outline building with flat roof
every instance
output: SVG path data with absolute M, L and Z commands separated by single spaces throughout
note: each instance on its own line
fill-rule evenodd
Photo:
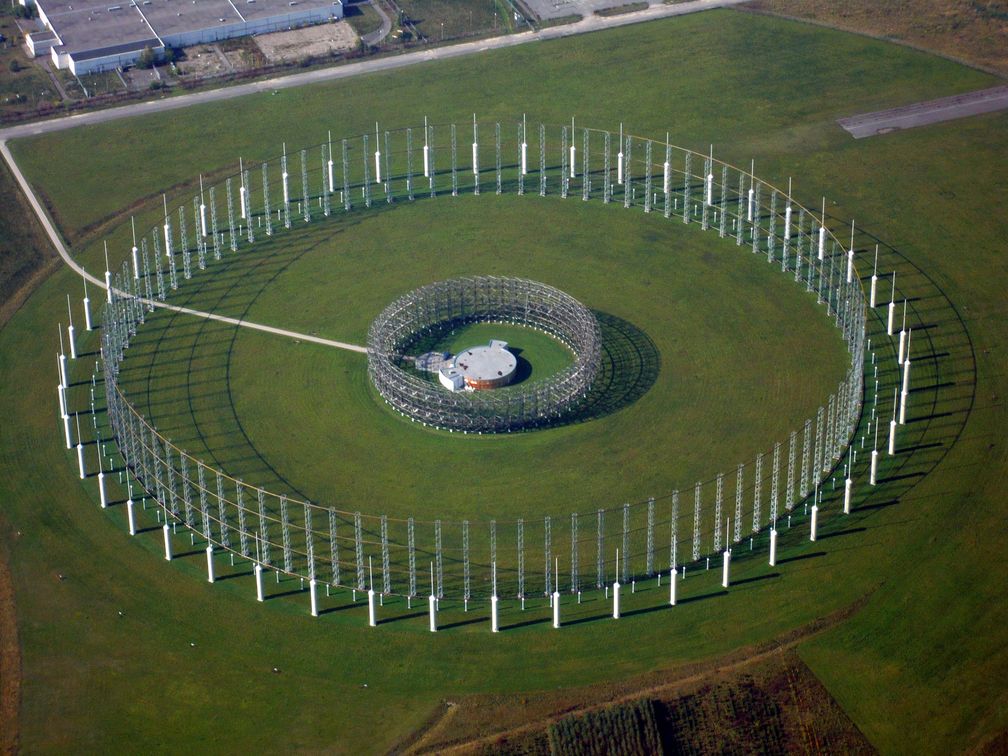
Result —
M 343 18 L 342 0 L 35 0 L 40 20 L 53 37 L 39 37 L 40 44 L 29 48 L 37 55 L 49 50 L 57 68 L 68 68 L 76 75 L 124 67 L 135 63 L 146 47 L 161 56 L 166 47 L 183 47 L 230 38 L 290 29 Z

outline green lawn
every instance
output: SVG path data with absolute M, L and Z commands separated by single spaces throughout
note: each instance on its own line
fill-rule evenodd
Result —
M 129 250 L 127 212 L 140 211 L 143 228 L 156 223 L 160 191 L 233 166 L 239 154 L 256 160 L 277 153 L 281 139 L 292 145 L 318 143 L 330 127 L 338 134 L 368 131 L 376 118 L 389 126 L 435 120 L 517 119 L 524 110 L 557 124 L 574 114 L 584 123 L 660 137 L 670 128 L 675 141 L 741 164 L 755 156 L 758 173 L 779 184 L 794 175 L 797 196 L 811 207 L 827 191 L 832 215 L 859 221 L 858 249 L 882 239 L 885 271 L 897 267 L 920 343 L 913 420 L 901 433 L 901 455 L 885 464 L 885 484 L 869 494 L 861 481 L 856 513 L 842 520 L 830 491 L 822 540 L 808 545 L 802 517 L 784 537 L 787 562 L 768 572 L 762 540 L 752 559 L 737 557 L 736 586 L 722 594 L 715 571 L 690 575 L 680 589 L 687 601 L 672 610 L 632 614 L 665 601 L 656 586 L 627 596 L 625 621 L 605 621 L 607 604 L 595 596 L 564 618 L 600 618 L 554 632 L 541 622 L 490 636 L 484 607 L 445 607 L 443 626 L 476 619 L 431 637 L 421 609 L 385 606 L 381 615 L 411 617 L 371 630 L 361 609 L 339 609 L 312 620 L 303 593 L 257 605 L 249 576 L 207 585 L 202 553 L 165 565 L 157 532 L 126 537 L 122 506 L 101 513 L 92 480 L 81 487 L 70 452 L 63 451 L 55 413 L 55 324 L 80 282 L 66 270 L 55 274 L 0 332 L 0 380 L 11 389 L 0 400 L 1 531 L 15 583 L 23 657 L 22 744 L 26 750 L 179 750 L 197 742 L 206 750 L 331 748 L 348 752 L 385 749 L 419 723 L 437 702 L 475 691 L 517 691 L 617 680 L 770 638 L 870 594 L 867 606 L 840 626 L 802 645 L 802 656 L 872 742 L 886 752 L 962 750 L 1008 727 L 1003 550 L 1006 396 L 1001 248 L 1008 201 L 1002 189 L 1008 117 L 997 114 L 856 142 L 835 126 L 835 117 L 990 85 L 992 78 L 947 61 L 876 41 L 747 14 L 716 12 L 327 85 L 193 108 L 165 119 L 151 117 L 23 141 L 12 146 L 86 264 L 97 271 L 105 233 L 116 260 Z M 221 359 L 196 366 L 208 376 L 206 402 L 216 390 L 252 397 L 282 367 L 297 368 L 290 385 L 313 386 L 323 377 L 360 407 L 374 406 L 357 356 L 241 332 L 230 377 Z M 332 299 L 333 312 L 361 310 L 348 329 L 337 332 L 322 303 L 293 308 L 282 277 L 251 306 L 250 317 L 283 314 L 273 325 L 315 324 L 321 335 L 359 339 L 376 308 L 419 282 L 399 280 L 364 309 Z M 702 263 L 706 235 L 627 212 L 526 197 L 521 212 L 611 215 L 627 249 L 673 236 Z M 239 405 L 269 459 L 300 443 L 306 480 L 340 474 L 341 453 L 322 453 L 308 438 L 282 441 L 266 422 L 289 408 Z M 590 306 L 615 313 L 620 289 L 645 283 L 614 276 L 607 291 L 576 282 L 560 285 Z M 579 428 L 528 436 L 545 439 L 622 422 L 658 394 L 659 385 L 629 408 Z M 664 330 L 629 312 L 627 319 L 659 343 L 664 381 L 673 372 Z M 318 281 L 322 246 L 290 269 L 290 282 Z M 387 219 L 453 211 L 440 199 L 387 213 Z M 540 600 L 523 613 L 509 601 L 503 624 L 548 617 Z M 808 304 L 793 293 L 759 305 L 783 315 Z M 745 366 L 775 341 L 743 333 Z M 309 417 L 305 392 L 291 392 L 292 416 Z M 378 215 L 360 217 L 380 246 Z M 398 435 L 423 433 L 390 416 Z M 711 250 L 742 254 L 710 235 Z M 343 607 L 351 599 L 341 591 L 325 608 Z M 203 326 L 180 320 L 175 337 Z M 518 199 L 487 204 L 505 214 Z M 368 248 L 344 250 L 348 266 Z M 386 240 L 404 232 L 385 223 Z M 622 490 L 621 468 L 609 473 Z M 545 230 L 566 236 L 570 225 Z M 296 237 L 311 241 L 314 225 Z

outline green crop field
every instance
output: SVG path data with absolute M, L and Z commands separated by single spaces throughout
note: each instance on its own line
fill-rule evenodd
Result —
M 280 140 L 300 146 L 374 127 L 470 119 L 515 121 L 526 111 L 555 124 L 574 116 L 589 125 L 663 137 L 744 165 L 755 157 L 758 174 L 780 185 L 793 175 L 798 199 L 813 208 L 826 192 L 832 218 L 858 220 L 859 249 L 881 241 L 886 268 L 898 267 L 930 365 L 920 364 L 922 384 L 902 456 L 886 466 L 884 484 L 870 493 L 861 482 L 855 514 L 842 520 L 830 495 L 820 542 L 809 544 L 798 527 L 784 533 L 782 563 L 769 571 L 762 537 L 751 559 L 741 547 L 732 589 L 721 591 L 716 569 L 686 578 L 674 609 L 653 582 L 626 596 L 623 621 L 605 620 L 609 607 L 600 595 L 566 608 L 564 630 L 550 631 L 545 601 L 505 605 L 500 636 L 488 633 L 487 607 L 444 606 L 438 635 L 427 634 L 423 608 L 389 601 L 378 629 L 367 628 L 364 608 L 342 590 L 326 600 L 326 614 L 313 620 L 296 582 L 270 583 L 267 605 L 256 604 L 247 565 L 221 566 L 223 580 L 208 586 L 201 552 L 164 563 L 158 532 L 126 536 L 122 506 L 100 511 L 94 481 L 79 482 L 72 454 L 63 450 L 56 414 L 56 325 L 80 280 L 66 269 L 55 273 L 1 330 L 0 542 L 14 582 L 22 658 L 21 745 L 31 751 L 324 749 L 354 752 L 388 749 L 420 724 L 438 703 L 476 692 L 504 693 L 613 682 L 762 642 L 868 597 L 860 611 L 800 645 L 798 652 L 869 740 L 883 751 L 958 751 L 981 743 L 1008 727 L 1003 552 L 1005 445 L 1004 275 L 998 264 L 1008 203 L 1002 187 L 1008 117 L 996 114 L 855 142 L 834 123 L 836 117 L 991 85 L 991 77 L 924 54 L 819 28 L 731 12 L 715 12 L 294 91 L 269 94 L 21 141 L 11 147 L 85 265 L 97 272 L 105 238 L 116 263 L 129 251 L 129 213 L 143 229 L 156 224 L 161 192 L 191 197 L 193 175 L 220 176 L 238 161 L 277 155 Z M 659 217 L 568 199 L 450 197 L 312 226 L 273 240 L 215 273 L 267 284 L 228 300 L 198 278 L 180 291 L 178 300 L 267 323 L 361 343 L 371 318 L 391 299 L 423 283 L 456 274 L 506 272 L 556 284 L 594 309 L 628 322 L 651 338 L 663 360 L 654 386 L 631 405 L 589 423 L 508 439 L 512 469 L 497 460 L 492 439 L 458 439 L 417 428 L 384 410 L 367 383 L 362 356 L 160 313 L 139 336 L 130 387 L 141 398 L 149 385 L 189 403 L 177 416 L 166 402 L 145 407 L 195 448 L 235 467 L 255 447 L 283 478 L 321 500 L 373 485 L 358 508 L 401 507 L 437 454 L 449 454 L 445 478 L 483 466 L 501 480 L 554 446 L 545 494 L 613 503 L 703 471 L 711 458 L 739 460 L 802 419 L 823 395 L 810 349 L 830 332 L 803 294 L 725 240 Z M 612 437 L 632 432 L 650 411 L 663 444 L 638 443 L 625 459 Z M 577 458 L 579 444 L 592 455 L 582 491 L 554 474 Z M 740 424 L 737 432 L 697 438 L 708 418 Z M 500 253 L 518 240 L 533 245 L 526 260 Z M 730 394 L 722 407 L 707 395 L 716 387 Z M 144 342 L 164 333 L 172 352 Z M 771 388 L 760 384 L 782 374 L 793 379 Z M 373 264 L 392 249 L 396 267 Z M 236 418 L 249 436 L 233 437 Z M 338 416 L 358 425 L 332 428 Z

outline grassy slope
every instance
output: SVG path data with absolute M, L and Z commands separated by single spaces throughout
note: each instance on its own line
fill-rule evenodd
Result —
M 885 750 L 957 747 L 1005 727 L 1003 605 L 996 600 L 1004 570 L 986 565 L 1002 548 L 1000 482 L 1005 466 L 1004 360 L 994 348 L 1003 339 L 1002 277 L 991 272 L 1006 200 L 996 191 L 1008 120 L 996 115 L 855 144 L 830 123 L 835 116 L 985 85 L 985 77 L 926 56 L 824 31 L 721 13 L 567 42 L 442 66 L 449 88 L 427 68 L 312 90 L 315 98 L 292 92 L 199 109 L 173 120 L 172 142 L 195 145 L 179 159 L 161 160 L 163 126 L 144 120 L 18 145 L 37 178 L 57 163 L 75 180 L 46 183 L 64 224 L 76 228 L 108 215 L 134 197 L 220 164 L 220 157 L 284 136 L 294 143 L 312 140 L 331 122 L 362 130 L 374 115 L 403 123 L 426 110 L 461 119 L 474 107 L 492 117 L 533 107 L 558 122 L 574 109 L 592 123 L 611 124 L 632 115 L 637 132 L 661 133 L 671 122 L 680 142 L 696 146 L 712 138 L 740 161 L 753 153 L 764 175 L 799 175 L 801 197 L 827 189 L 877 232 L 933 271 L 963 309 L 978 350 L 978 402 L 962 440 L 941 466 L 897 506 L 863 514 L 870 531 L 823 547 L 826 556 L 789 565 L 780 578 L 751 584 L 720 599 L 683 605 L 673 626 L 654 616 L 621 623 L 587 623 L 556 638 L 535 628 L 489 640 L 481 626 L 428 639 L 414 620 L 377 634 L 360 627 L 359 612 L 339 612 L 311 624 L 300 602 L 278 602 L 265 613 L 250 601 L 248 580 L 228 581 L 211 589 L 199 581 L 199 559 L 164 569 L 153 540 L 126 541 L 90 509 L 79 506 L 73 470 L 59 447 L 53 419 L 51 339 L 39 355 L 38 327 L 49 328 L 64 289 L 75 285 L 68 273 L 56 276 L 0 334 L 4 384 L 27 386 L 16 398 L 5 396 L 3 442 L 6 536 L 11 542 L 25 652 L 25 743 L 56 749 L 84 736 L 170 744 L 200 737 L 210 747 L 234 749 L 253 737 L 281 737 L 301 746 L 335 743 L 348 750 L 391 740 L 420 719 L 435 699 L 469 690 L 551 686 L 620 675 L 710 653 L 768 634 L 837 605 L 884 580 L 866 611 L 804 650 L 805 657 L 869 737 Z M 684 58 L 696 62 L 682 77 L 663 76 L 660 96 L 641 100 L 634 78 L 672 69 Z M 120 178 L 111 191 L 105 176 L 114 165 Z M 239 639 L 240 659 L 221 652 Z M 333 656 L 334 639 L 352 654 Z M 514 652 L 528 666 L 516 671 Z M 478 653 L 479 670 L 465 659 Z M 119 143 L 124 151 L 94 148 Z M 286 716 L 273 715 L 280 700 Z

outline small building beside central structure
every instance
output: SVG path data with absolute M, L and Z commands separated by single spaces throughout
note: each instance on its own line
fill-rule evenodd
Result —
M 459 352 L 450 363 L 439 369 L 439 380 L 442 385 L 452 391 L 469 390 L 487 390 L 500 388 L 509 384 L 514 378 L 517 367 L 517 358 L 507 347 L 507 342 L 492 339 L 489 344 L 473 347 Z

